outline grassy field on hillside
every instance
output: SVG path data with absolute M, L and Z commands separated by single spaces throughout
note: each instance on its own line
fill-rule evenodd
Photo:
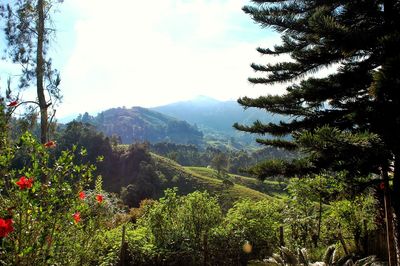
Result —
M 202 191 L 206 190 L 213 195 L 217 195 L 224 209 L 230 208 L 235 201 L 244 198 L 248 198 L 254 200 L 261 200 L 271 197 L 266 194 L 241 184 L 227 183 L 220 179 L 215 178 L 208 170 L 214 171 L 206 168 L 204 171 L 200 171 L 201 168 L 191 167 L 183 167 L 172 160 L 152 153 L 152 156 L 155 162 L 157 170 L 164 174 L 167 180 L 169 180 L 178 187 L 179 193 L 186 194 L 198 190 Z
M 285 195 L 285 190 L 286 184 L 281 182 L 267 180 L 263 181 L 257 180 L 259 179 L 233 174 L 226 174 L 224 178 L 225 178 L 236 184 L 244 186 L 263 193 L 267 194 L 271 196 L 276 196 L 281 197 Z M 210 168 L 202 167 L 184 167 L 184 168 L 202 176 L 217 179 L 221 179 L 215 170 Z

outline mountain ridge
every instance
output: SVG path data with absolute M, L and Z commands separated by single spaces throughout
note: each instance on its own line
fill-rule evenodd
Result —
M 190 100 L 175 102 L 170 104 L 149 108 L 138 106 L 134 106 L 130 108 L 122 107 L 111 108 L 104 111 L 100 112 L 95 116 L 91 116 L 87 113 L 78 116 L 77 120 L 83 122 L 88 122 L 94 125 L 107 136 L 119 135 L 121 143 L 128 144 L 137 141 L 148 141 L 152 143 L 163 142 L 172 142 L 180 144 L 190 144 L 201 145 L 206 143 L 213 146 L 223 149 L 227 148 L 242 149 L 247 146 L 253 148 L 257 147 L 255 140 L 257 136 L 244 132 L 239 131 L 233 128 L 233 124 L 237 121 L 240 124 L 252 124 L 254 121 L 259 120 L 265 123 L 271 122 L 276 123 L 287 118 L 281 115 L 276 115 L 254 108 L 245 109 L 235 101 L 230 100 L 226 101 L 222 101 L 206 96 L 198 96 Z
M 196 128 L 185 121 L 142 107 L 135 106 L 130 108 L 119 107 L 108 109 L 99 113 L 95 117 L 91 116 L 87 113 L 78 117 L 77 121 L 88 123 L 93 125 L 107 136 L 116 136 L 121 143 L 128 144 L 136 142 L 141 142 L 148 141 L 153 143 L 162 142 L 172 142 L 182 144 L 202 144 L 203 133 Z
M 205 96 L 199 96 L 194 99 L 186 101 L 182 101 L 156 107 L 150 108 L 151 109 L 186 121 L 199 127 L 204 133 L 206 138 L 221 140 L 233 137 L 244 145 L 255 145 L 256 136 L 251 134 L 239 131 L 233 128 L 233 124 L 237 122 L 240 124 L 252 124 L 254 121 L 259 120 L 264 123 L 279 123 L 279 121 L 289 119 L 285 116 L 276 114 L 268 113 L 263 110 L 255 108 L 248 108 L 246 109 L 233 100 L 221 101 Z

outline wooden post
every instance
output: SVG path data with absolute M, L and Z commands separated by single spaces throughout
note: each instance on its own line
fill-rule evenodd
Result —
M 280 238 L 279 237 L 280 241 L 280 247 L 284 247 L 285 246 L 284 237 L 284 230 L 283 226 L 280 226 L 279 230 Z
M 125 242 L 125 235 L 126 229 L 125 225 L 123 225 L 122 230 L 122 238 L 121 242 L 120 257 L 119 265 L 121 266 L 125 266 L 125 251 L 126 247 Z
M 205 235 L 204 233 L 203 244 L 204 251 L 203 254 L 203 265 L 206 266 L 208 265 L 208 260 L 207 262 L 208 256 L 208 233 L 206 233 Z

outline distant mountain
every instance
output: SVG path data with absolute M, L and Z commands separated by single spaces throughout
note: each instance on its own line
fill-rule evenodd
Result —
M 201 144 L 203 136 L 202 132 L 185 121 L 179 120 L 152 110 L 140 107 L 134 107 L 130 108 L 113 108 L 99 113 L 97 116 L 93 117 L 86 113 L 83 115 L 78 117 L 77 121 L 87 122 L 96 126 L 98 130 L 102 131 L 105 135 L 110 136 L 115 135 L 121 138 L 122 143 L 127 144 L 139 141 L 148 141 L 152 143 L 161 142 L 172 142 L 182 144 Z
M 204 96 L 199 96 L 192 100 L 179 102 L 157 107 L 151 109 L 186 121 L 197 126 L 207 135 L 220 135 L 221 138 L 232 137 L 238 140 L 250 143 L 253 142 L 256 136 L 246 133 L 238 131 L 231 126 L 236 122 L 243 124 L 251 124 L 257 120 L 268 123 L 269 122 L 277 123 L 282 120 L 287 120 L 287 117 L 266 112 L 262 110 L 254 108 L 248 108 L 246 110 L 235 101 L 220 101 Z
M 59 117 L 57 118 L 57 122 L 62 124 L 66 124 L 74 120 L 79 114 L 77 113 L 72 113 L 74 114 L 69 114 L 65 116 L 61 117 Z

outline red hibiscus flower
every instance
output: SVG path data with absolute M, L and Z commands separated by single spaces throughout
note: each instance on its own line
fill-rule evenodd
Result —
M 0 238 L 5 237 L 14 230 L 13 226 L 12 225 L 13 222 L 12 219 L 6 219 L 0 218 Z
M 6 105 L 9 107 L 14 107 L 18 105 L 18 101 L 14 100 L 16 101 L 12 101 Z
M 15 183 L 19 186 L 20 190 L 27 189 L 27 188 L 31 188 L 33 184 L 33 178 L 27 178 L 24 176 L 23 176 Z
M 56 147 L 56 142 L 54 141 L 49 141 L 47 142 L 43 145 L 47 148 L 52 148 Z
M 386 189 L 385 188 L 385 184 L 386 183 L 382 182 L 379 184 L 379 188 L 382 190 Z
M 84 200 L 86 196 L 84 192 L 82 190 L 79 194 L 79 198 L 82 200 Z
M 101 194 L 97 194 L 96 197 L 97 202 L 100 203 L 103 201 L 103 196 Z
M 79 221 L 80 223 L 81 217 L 80 216 L 80 212 L 77 212 L 73 214 L 73 218 L 76 225 Z

